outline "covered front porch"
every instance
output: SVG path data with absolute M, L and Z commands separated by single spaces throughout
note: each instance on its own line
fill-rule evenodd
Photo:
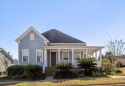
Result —
M 56 64 L 61 63 L 65 63 L 69 62 L 72 63 L 73 66 L 76 67 L 78 63 L 78 59 L 79 60 L 82 58 L 95 58 L 96 60 L 97 66 L 100 67 L 101 67 L 102 59 L 101 57 L 102 53 L 102 49 L 105 47 L 101 46 L 82 46 L 84 47 L 80 46 L 44 46 L 44 67 L 49 67 L 56 66 Z

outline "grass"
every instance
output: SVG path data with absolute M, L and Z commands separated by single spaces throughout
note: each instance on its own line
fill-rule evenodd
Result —
M 116 68 L 115 70 L 119 69 L 120 70 L 124 73 L 114 74 L 112 75 L 119 76 L 125 76 L 125 67 L 122 68 Z
M 124 68 L 120 68 L 118 69 L 122 70 L 125 75 L 125 66 Z
M 112 84 L 125 84 L 125 79 L 121 79 L 107 78 L 102 78 L 104 79 L 100 79 L 88 80 L 70 80 L 64 81 L 60 83 L 46 82 L 34 82 L 30 83 L 32 82 L 28 83 L 20 83 L 15 86 L 63 86 L 67 85 L 71 86 L 71 85 L 75 86 L 82 85 L 86 86 L 87 85 L 99 85 Z

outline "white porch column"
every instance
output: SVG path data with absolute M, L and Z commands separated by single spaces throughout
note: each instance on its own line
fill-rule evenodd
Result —
M 47 49 L 44 49 L 44 62 L 43 69 L 43 73 L 45 71 L 45 67 L 47 67 Z
M 83 57 L 81 58 L 84 58 L 84 49 L 83 52 Z
M 88 49 L 86 49 L 86 58 L 88 58 Z
M 60 63 L 60 49 L 58 49 L 58 63 Z
M 74 49 L 72 49 L 72 65 L 74 65 Z
M 97 50 L 95 53 L 95 59 L 98 60 L 97 55 Z
M 101 55 L 102 53 L 100 48 L 99 55 L 100 61 L 100 65 L 99 65 L 101 68 L 102 64 L 102 59 Z
M 94 58 L 94 52 L 92 55 L 92 58 Z

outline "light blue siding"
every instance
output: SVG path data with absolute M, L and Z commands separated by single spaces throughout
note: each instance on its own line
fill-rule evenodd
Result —
M 20 42 L 18 46 L 19 50 L 19 65 L 25 65 L 32 64 L 36 64 L 42 66 L 43 64 L 43 62 L 36 62 L 36 49 L 43 49 L 43 45 L 45 45 L 44 42 L 44 40 L 33 31 L 31 31 L 31 32 L 26 35 L 26 36 L 21 39 L 21 44 Z M 29 62 L 22 62 L 22 49 L 29 49 Z M 35 40 L 34 38 L 34 40 L 30 40 L 30 33 L 34 33 Z

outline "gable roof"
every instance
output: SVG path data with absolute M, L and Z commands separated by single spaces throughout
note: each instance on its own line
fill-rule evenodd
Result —
M 20 40 L 31 31 L 33 31 L 43 39 L 48 42 L 50 41 L 47 39 L 42 35 L 33 27 L 32 26 L 21 35 L 16 39 L 16 42 L 20 43 Z
M 51 43 L 86 43 L 80 40 L 70 36 L 66 34 L 55 29 L 52 29 L 43 33 L 42 34 L 43 36 L 47 38 L 50 42 Z

